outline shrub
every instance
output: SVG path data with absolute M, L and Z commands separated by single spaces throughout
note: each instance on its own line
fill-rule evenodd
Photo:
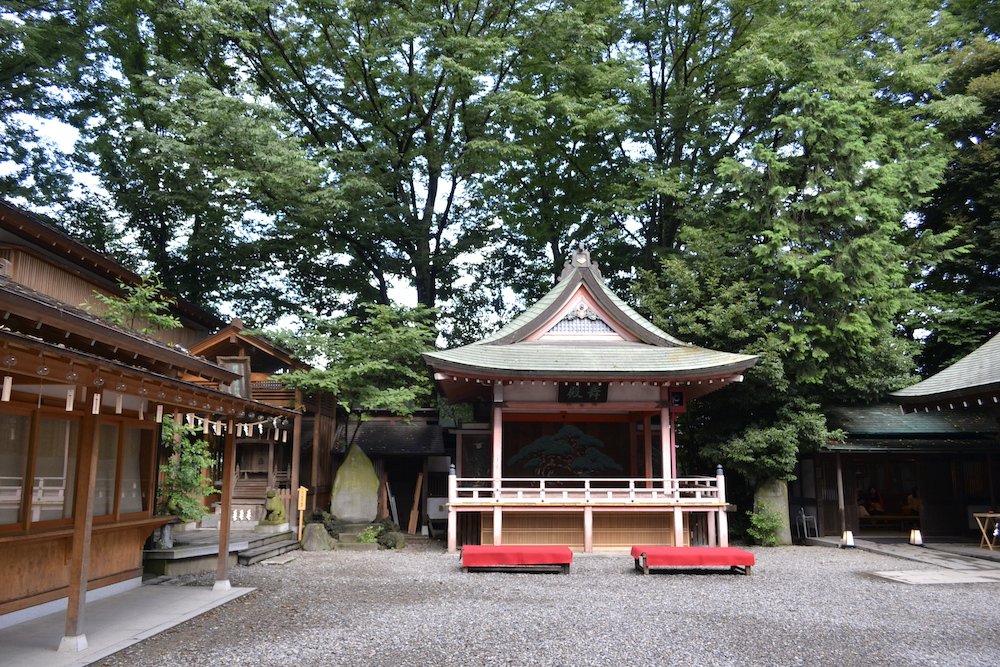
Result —
M 162 427 L 161 438 L 169 453 L 168 459 L 160 468 L 159 496 L 157 506 L 157 513 L 175 515 L 183 522 L 199 520 L 207 511 L 203 504 L 203 497 L 219 493 L 204 472 L 212 467 L 215 462 L 208 445 L 199 430 L 182 423 L 178 424 L 172 419 L 164 418 Z
M 358 536 L 358 542 L 372 544 L 377 543 L 379 538 L 384 530 L 384 526 L 381 524 L 374 524 L 366 527 Z
M 758 544 L 764 546 L 778 546 L 778 532 L 781 526 L 781 516 L 758 503 L 752 512 L 748 513 L 749 523 L 747 534 Z

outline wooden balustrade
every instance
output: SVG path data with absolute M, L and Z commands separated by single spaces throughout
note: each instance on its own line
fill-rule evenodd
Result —
M 500 504 L 573 505 L 631 504 L 659 505 L 663 506 L 724 504 L 724 498 L 716 477 L 687 477 L 670 479 L 654 478 L 504 478 L 499 480 L 499 487 L 494 486 L 496 480 L 489 478 L 457 478 L 451 503 L 457 505 Z

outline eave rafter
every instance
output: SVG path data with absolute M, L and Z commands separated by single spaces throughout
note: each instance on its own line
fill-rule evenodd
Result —
M 216 386 L 198 385 L 85 353 L 67 349 L 10 332 L 0 331 L 0 374 L 19 383 L 38 387 L 55 386 L 84 388 L 91 393 L 110 392 L 148 402 L 149 406 L 163 405 L 168 411 L 179 410 L 186 412 L 210 413 L 239 420 L 247 418 L 250 413 L 292 417 L 294 411 L 240 398 L 219 390 Z

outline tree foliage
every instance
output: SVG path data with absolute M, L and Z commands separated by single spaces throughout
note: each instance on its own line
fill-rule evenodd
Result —
M 168 415 L 162 422 L 161 439 L 168 453 L 168 459 L 160 468 L 159 497 L 157 507 L 157 513 L 175 515 L 182 521 L 196 521 L 206 514 L 203 501 L 206 496 L 221 493 L 205 475 L 205 470 L 210 469 L 215 463 L 208 444 L 199 430 L 187 424 L 177 421 Z
M 679 250 L 646 277 L 640 290 L 645 305 L 666 328 L 703 344 L 761 355 L 760 363 L 747 374 L 747 384 L 701 406 L 689 425 L 693 439 L 704 444 L 704 453 L 717 456 L 752 479 L 788 478 L 798 454 L 830 439 L 821 410 L 822 404 L 874 400 L 911 380 L 913 344 L 899 335 L 908 314 L 921 304 L 911 286 L 951 236 L 925 233 L 916 238 L 905 226 L 906 215 L 924 201 L 941 177 L 947 149 L 937 130 L 937 118 L 955 104 L 936 89 L 948 64 L 927 46 L 941 29 L 928 7 L 921 21 L 886 4 L 850 5 L 818 2 L 802 4 L 758 35 L 757 47 L 795 55 L 799 67 L 775 70 L 773 117 L 739 159 L 725 158 L 718 163 L 718 199 L 725 224 L 685 224 L 678 229 Z
M 952 67 L 944 86 L 945 90 L 967 100 L 974 113 L 943 119 L 942 131 L 954 149 L 941 184 L 922 210 L 920 233 L 955 234 L 950 252 L 929 263 L 921 288 L 930 298 L 911 325 L 927 332 L 920 363 L 924 374 L 932 374 L 970 351 L 1000 330 L 1000 211 L 1000 43 L 1000 11 L 994 3 L 975 3 L 968 7 L 980 29 L 953 57 Z
M 709 347 L 756 353 L 761 359 L 743 386 L 695 407 L 684 437 L 752 477 L 787 477 L 796 453 L 829 438 L 820 407 L 830 402 L 873 400 L 912 378 L 915 330 L 930 330 L 922 367 L 930 371 L 996 327 L 997 11 L 991 2 L 918 0 L 695 0 L 399 0 L 168 0 L 64 0 L 47 5 L 22 2 L 0 17 L 0 41 L 13 47 L 0 56 L 0 123 L 22 127 L 4 149 L 21 171 L 8 177 L 9 192 L 33 188 L 40 204 L 52 203 L 42 166 L 19 110 L 69 120 L 81 133 L 75 160 L 105 191 L 78 195 L 72 227 L 111 248 L 115 228 L 175 294 L 205 306 L 233 306 L 259 323 L 286 313 L 318 315 L 295 349 L 321 348 L 308 331 L 352 341 L 347 323 L 404 331 L 364 303 L 388 304 L 405 287 L 420 305 L 442 307 L 441 327 L 452 342 L 467 342 L 549 287 L 574 242 L 591 243 L 611 285 L 621 292 L 643 272 L 636 298 L 664 328 Z M 377 399 L 349 393 L 384 381 L 372 361 L 335 347 L 326 375 L 307 379 L 342 394 L 347 405 L 404 405 L 425 395 L 404 392 Z M 332 372 L 356 361 L 361 379 Z M 323 317 L 356 312 L 359 320 Z
M 421 307 L 411 309 L 366 303 L 358 314 L 332 318 L 309 318 L 299 331 L 281 331 L 270 335 L 299 358 L 313 361 L 318 367 L 310 370 L 297 370 L 277 377 L 290 386 L 332 394 L 348 415 L 344 435 L 346 445 L 353 444 L 358 428 L 375 411 L 385 411 L 398 416 L 408 417 L 431 398 L 431 383 L 421 354 L 432 349 L 436 332 L 433 325 L 434 311 Z
M 118 286 L 124 296 L 107 295 L 98 291 L 93 292 L 94 299 L 103 306 L 101 317 L 115 324 L 150 336 L 160 330 L 182 328 L 182 322 L 168 311 L 175 301 L 172 297 L 165 295 L 158 275 L 150 273 L 143 276 L 140 283 L 133 285 L 119 281 Z
M 85 117 L 86 108 L 80 94 L 80 72 L 85 62 L 87 23 L 86 2 L 71 0 L 9 0 L 0 7 L 0 191 L 8 195 L 31 195 L 47 201 L 63 198 L 72 180 L 67 158 L 40 129 L 52 121 L 75 120 L 80 123 Z

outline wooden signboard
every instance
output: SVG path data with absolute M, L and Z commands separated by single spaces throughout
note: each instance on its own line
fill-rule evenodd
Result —
M 558 401 L 566 403 L 603 403 L 608 401 L 608 383 L 584 382 L 577 383 L 574 382 L 570 383 L 560 383 L 558 386 Z

